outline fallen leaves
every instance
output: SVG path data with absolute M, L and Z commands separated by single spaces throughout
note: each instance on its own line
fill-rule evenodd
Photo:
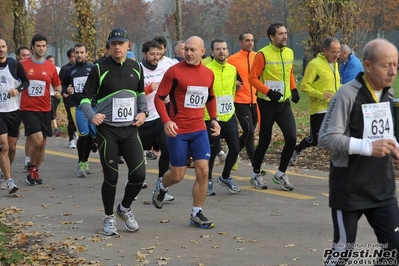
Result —
M 43 232 L 36 231 L 32 233 L 26 230 L 25 228 L 35 225 L 33 222 L 21 223 L 18 218 L 19 213 L 23 210 L 12 206 L 8 208 L 0 208 L 0 222 L 10 228 L 12 228 L 12 232 L 6 234 L 9 238 L 7 245 L 8 252 L 15 252 L 24 253 L 20 262 L 18 261 L 17 265 L 70 265 L 85 265 L 102 266 L 103 264 L 97 261 L 87 261 L 86 259 L 77 257 L 77 253 L 83 252 L 87 251 L 87 247 L 82 245 L 67 237 L 66 240 L 57 242 L 49 242 L 44 238 L 52 236 L 51 232 Z M 48 208 L 48 204 L 42 204 L 42 208 Z M 79 223 L 84 221 L 78 221 L 73 223 Z

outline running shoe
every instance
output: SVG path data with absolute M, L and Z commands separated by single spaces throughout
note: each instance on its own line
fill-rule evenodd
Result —
M 85 164 L 84 162 L 80 161 L 77 166 L 77 176 L 82 178 L 85 177 L 86 177 Z
M 237 159 L 233 166 L 232 165 L 232 170 L 235 171 L 239 170 L 238 169 L 238 164 L 239 158 L 237 158 Z
M 213 187 L 213 181 L 211 178 L 208 182 L 208 186 L 207 195 L 208 196 L 216 195 L 215 189 Z
M 157 158 L 154 153 L 150 150 L 146 151 L 146 158 L 150 159 L 148 160 L 153 160 L 157 159 Z
M 120 204 L 116 207 L 115 215 L 123 221 L 126 229 L 132 232 L 134 232 L 138 230 L 139 228 L 138 224 L 134 217 L 135 217 L 131 211 L 131 209 L 130 208 L 125 211 L 121 211 L 120 208 Z
M 255 173 L 253 172 L 251 177 L 250 182 L 256 189 L 267 189 L 268 187 L 264 182 L 262 175 L 262 173 Z
M 152 195 L 152 202 L 155 207 L 159 209 L 161 209 L 163 206 L 165 195 L 167 192 L 162 190 L 160 187 L 160 183 L 162 182 L 162 178 L 158 178 L 157 182 Z
M 214 227 L 214 223 L 206 218 L 202 213 L 202 211 L 200 211 L 194 216 L 195 217 L 191 216 L 190 221 L 190 225 L 191 225 L 204 229 L 209 229 Z
M 174 197 L 167 192 L 166 193 L 164 199 L 164 201 L 173 201 L 174 199 Z
M 293 166 L 294 166 L 296 165 L 299 154 L 300 153 L 294 150 L 293 154 L 290 160 L 290 164 Z
M 0 181 L 1 188 L 2 190 L 6 190 L 7 188 L 7 186 L 5 178 L 1 178 Z
M 289 182 L 288 176 L 285 173 L 279 177 L 278 178 L 276 174 L 273 178 L 273 181 L 275 184 L 279 184 L 283 190 L 290 191 L 294 189 L 293 185 Z
M 28 169 L 28 162 L 25 162 L 25 163 L 23 167 L 23 172 L 26 172 Z
M 218 154 L 219 163 L 222 164 L 224 164 L 225 160 L 227 156 L 227 154 L 222 150 L 220 150 L 220 152 Z
M 91 170 L 90 170 L 88 161 L 87 161 L 85 162 L 84 163 L 84 167 L 86 175 L 88 174 L 92 174 Z
M 5 177 L 1 169 L 0 170 L 0 181 L 1 189 L 3 190 L 7 189 L 7 187 Z
M 35 169 L 34 173 L 34 177 L 36 184 L 43 184 L 43 181 L 40 177 L 38 169 Z
M 70 140 L 72 141 L 69 141 L 68 148 L 71 149 L 76 149 L 75 141 L 74 140 Z
M 29 163 L 27 163 L 27 167 L 28 167 L 27 169 L 28 173 L 26 177 L 26 180 L 29 184 L 34 185 L 36 184 L 35 175 L 35 170 L 36 170 L 35 166 Z
M 96 141 L 97 140 L 93 140 L 91 151 L 94 153 L 96 153 L 98 149 L 98 145 Z
M 10 179 L 6 181 L 6 184 L 9 194 L 12 194 L 16 192 L 16 190 L 17 192 L 19 188 L 15 185 L 12 179 Z
M 227 178 L 229 179 L 224 179 L 221 175 L 217 180 L 217 183 L 221 185 L 222 186 L 226 187 L 228 191 L 235 194 L 240 192 L 241 190 L 235 183 L 232 178 L 232 177 Z
M 113 235 L 117 235 L 118 234 L 116 226 L 115 216 L 113 215 L 112 215 L 104 218 L 104 229 L 103 234 L 109 236 Z

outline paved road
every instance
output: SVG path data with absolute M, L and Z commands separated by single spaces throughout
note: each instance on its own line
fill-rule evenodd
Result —
M 20 189 L 17 193 L 18 197 L 8 195 L 6 191 L 1 191 L 1 207 L 16 206 L 23 209 L 21 221 L 32 221 L 31 231 L 46 232 L 45 242 L 71 240 L 74 247 L 83 246 L 88 249 L 83 252 L 78 252 L 77 256 L 106 265 L 161 265 L 166 262 L 171 265 L 321 265 L 323 249 L 331 247 L 332 226 L 328 204 L 328 184 L 327 173 L 290 167 L 288 174 L 295 188 L 292 192 L 284 192 L 270 180 L 277 169 L 273 166 L 264 166 L 268 173 L 265 179 L 270 188 L 266 190 L 256 190 L 249 184 L 250 166 L 240 163 L 239 170 L 233 173 L 233 177 L 242 190 L 239 194 L 230 194 L 225 188 L 215 184 L 217 195 L 207 197 L 204 208 L 204 214 L 215 222 L 215 228 L 207 230 L 190 227 L 189 220 L 192 203 L 191 190 L 194 178 L 194 171 L 189 168 L 185 178 L 182 182 L 170 188 L 170 194 L 176 197 L 173 202 L 165 204 L 161 211 L 151 205 L 151 193 L 157 177 L 156 161 L 148 161 L 146 178 L 149 188 L 142 190 L 137 200 L 133 203 L 132 208 L 141 229 L 135 233 L 127 232 L 122 222 L 117 219 L 119 236 L 106 237 L 101 234 L 104 214 L 100 193 L 102 177 L 98 153 L 91 155 L 90 163 L 93 173 L 85 178 L 76 178 L 77 155 L 75 150 L 67 149 L 67 138 L 49 138 L 45 158 L 40 171 L 44 184 L 33 186 L 27 184 L 23 170 L 23 149 L 24 139 L 20 138 L 16 158 L 13 168 L 13 177 Z M 359 224 L 358 243 L 376 243 L 375 236 L 363 217 Z M 120 168 L 120 176 L 116 202 L 120 202 L 127 177 L 127 169 L 124 163 Z M 136 253 L 148 254 L 144 262 L 136 262 Z M 214 168 L 214 178 L 218 177 L 223 169 L 220 165 Z

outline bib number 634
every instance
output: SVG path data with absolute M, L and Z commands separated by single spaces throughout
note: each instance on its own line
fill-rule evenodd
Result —
M 382 135 L 390 132 L 390 126 L 389 121 L 388 119 L 384 120 L 385 119 L 380 119 L 378 120 L 373 120 L 371 124 L 371 131 L 373 135 L 381 134 Z

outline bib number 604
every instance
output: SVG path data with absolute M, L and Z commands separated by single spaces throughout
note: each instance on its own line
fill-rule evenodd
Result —
M 125 117 L 132 116 L 132 108 L 118 108 L 118 117 Z

